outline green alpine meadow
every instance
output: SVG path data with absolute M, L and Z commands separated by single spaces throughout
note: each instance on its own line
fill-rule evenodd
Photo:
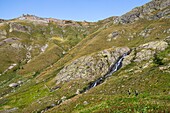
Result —
M 120 16 L 114 16 L 95 22 L 67 20 L 63 20 L 54 18 L 46 18 L 28 14 L 24 14 L 16 18 L 10 19 L 0 19 L 0 113 L 170 113 L 170 0 L 152 0 L 143 6 L 137 7 L 126 13 Z

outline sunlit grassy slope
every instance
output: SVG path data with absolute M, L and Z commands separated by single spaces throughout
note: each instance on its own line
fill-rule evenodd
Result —
M 51 92 L 50 93 L 50 88 L 55 87 L 55 82 L 54 78 L 58 72 L 63 66 L 71 61 L 84 55 L 90 54 L 101 50 L 109 48 L 113 46 L 122 46 L 135 47 L 139 45 L 150 41 L 157 40 L 161 40 L 167 37 L 170 34 L 163 33 L 165 29 L 168 29 L 170 21 L 168 19 L 166 20 L 148 21 L 144 20 L 140 20 L 132 24 L 124 25 L 111 25 L 110 27 L 101 29 L 94 32 L 89 35 L 84 39 L 77 45 L 70 50 L 66 54 L 62 55 L 63 49 L 60 45 L 50 44 L 50 47 L 46 51 L 46 52 L 34 57 L 30 63 L 23 65 L 23 69 L 20 69 L 16 72 L 12 70 L 8 73 L 4 75 L 0 76 L 1 80 L 1 96 L 4 96 L 1 100 L 1 110 L 6 109 L 14 108 L 15 107 L 19 108 L 19 112 L 25 112 L 40 111 L 49 105 L 56 102 L 62 97 L 65 96 L 68 98 L 72 97 L 75 93 L 77 89 L 83 89 L 87 84 L 86 82 L 74 81 L 64 84 L 61 89 Z M 136 73 L 126 71 L 136 67 L 140 67 L 140 64 L 133 63 L 119 71 L 112 76 L 107 81 L 86 93 L 75 97 L 69 101 L 67 101 L 61 105 L 56 107 L 55 107 L 49 111 L 54 112 L 98 112 L 119 112 L 117 111 L 126 112 L 137 111 L 142 112 L 149 111 L 147 112 L 158 111 L 169 111 L 169 87 L 168 83 L 169 79 L 169 73 L 166 73 L 159 71 L 159 66 L 155 65 L 154 63 L 146 69 Z M 147 28 L 154 28 L 153 33 L 152 31 L 148 38 L 144 38 L 138 35 L 141 31 L 145 30 Z M 13 82 L 17 82 L 19 80 L 23 80 L 24 84 L 22 86 L 15 89 L 12 89 L 7 86 L 8 84 Z M 120 33 L 116 40 L 113 40 L 109 42 L 107 40 L 107 36 L 114 31 L 116 31 Z M 167 51 L 159 55 L 163 55 L 168 58 L 169 51 L 169 47 Z M 139 91 L 139 96 L 136 97 L 134 93 L 135 89 Z M 132 94 L 129 96 L 127 93 L 128 88 L 132 90 Z M 133 39 L 128 40 L 128 39 L 133 34 Z M 55 37 L 51 39 L 57 40 Z M 86 100 L 88 104 L 84 104 Z M 64 41 L 58 40 L 62 43 Z M 9 93 L 9 95 L 5 94 Z
M 150 61 L 132 62 L 115 73 L 103 83 L 83 94 L 75 95 L 78 89 L 81 90 L 87 86 L 91 80 L 91 78 L 87 81 L 83 79 L 75 79 L 60 85 L 56 87 L 56 77 L 58 72 L 71 62 L 83 56 L 89 55 L 107 49 L 117 47 L 123 47 L 128 46 L 131 50 L 142 44 L 152 41 L 165 40 L 170 36 L 170 30 L 168 33 L 170 22 L 169 18 L 164 18 L 153 20 L 140 19 L 132 23 L 126 24 L 114 24 L 113 17 L 107 19 L 92 23 L 90 22 L 77 22 L 78 26 L 70 25 L 60 26 L 54 22 L 50 22 L 47 24 L 36 24 L 30 21 L 21 20 L 15 19 L 7 21 L 6 23 L 0 26 L 0 30 L 5 30 L 7 33 L 6 38 L 18 38 L 13 42 L 5 43 L 0 46 L 0 74 L 12 64 L 17 64 L 14 68 L 1 75 L 0 76 L 0 112 L 7 112 L 26 113 L 38 113 L 47 108 L 51 108 L 46 112 L 54 112 L 58 113 L 62 112 L 67 113 L 89 113 L 94 112 L 98 113 L 103 112 L 128 112 L 141 112 L 145 113 L 150 112 L 170 112 L 170 73 L 159 69 L 162 68 L 160 67 L 169 65 L 170 61 L 170 46 L 164 51 L 158 53 L 156 59 L 150 59 L 151 63 L 146 68 L 142 68 Z M 30 32 L 10 31 L 10 23 L 14 23 L 31 28 Z M 11 83 L 16 83 L 19 81 L 23 81 L 20 87 L 11 88 L 7 85 Z M 12 43 L 21 44 L 22 48 L 12 47 Z M 28 53 L 31 54 L 31 59 L 28 63 L 26 59 Z M 118 33 L 118 36 L 114 37 L 109 37 L 114 32 Z M 47 44 L 48 46 L 44 52 L 40 49 Z M 61 98 L 64 98 L 62 103 L 59 105 Z M 4 40 L 0 38 L 0 42 Z M 138 95 L 134 93 L 138 91 Z M 29 48 L 34 48 L 30 50 Z

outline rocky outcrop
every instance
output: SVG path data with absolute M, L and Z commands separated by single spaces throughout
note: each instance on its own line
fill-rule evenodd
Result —
M 89 78 L 93 81 L 96 77 L 105 75 L 108 71 L 108 70 L 111 66 L 111 65 L 115 64 L 118 59 L 121 56 L 125 53 L 126 53 L 131 50 L 130 49 L 126 47 L 119 48 L 104 50 L 100 52 L 87 56 L 80 57 L 80 58 L 75 60 L 68 65 L 63 68 L 58 74 L 56 78 L 57 82 L 57 84 L 75 79 L 84 79 L 89 80 Z M 145 61 L 149 60 L 154 57 L 154 54 L 160 51 L 161 51 L 165 50 L 168 46 L 168 43 L 165 41 L 155 41 L 144 44 L 143 44 L 136 48 L 132 49 L 132 52 L 124 58 L 123 62 L 123 66 L 125 66 L 131 63 L 132 61 L 137 62 Z
M 144 37 L 142 38 L 146 38 L 149 37 L 153 29 L 154 30 L 156 28 L 147 28 L 145 29 L 139 33 L 139 36 Z
M 17 19 L 21 20 L 25 20 L 33 22 L 36 26 L 36 24 L 43 25 L 48 25 L 48 23 L 53 22 L 57 23 L 59 26 L 75 26 L 80 27 L 80 24 L 78 22 L 70 20 L 63 20 L 51 18 L 43 18 L 33 15 L 25 14 L 27 15 L 24 14 Z M 82 22 L 83 27 L 84 26 L 88 26 L 89 23 L 87 22 Z
M 139 46 L 137 49 L 151 49 L 161 51 L 165 50 L 168 46 L 168 43 L 165 41 L 152 41 L 154 42 L 150 42 Z
M 110 41 L 114 39 L 114 40 L 118 38 L 116 37 L 120 34 L 119 33 L 115 31 L 115 32 L 110 33 L 107 37 L 108 38 L 107 41 Z
M 144 49 L 143 49 L 137 53 L 135 57 L 136 57 L 134 61 L 136 62 L 140 62 L 146 60 L 150 60 L 148 59 L 152 58 L 155 53 L 155 51 Z
M 160 70 L 164 72 L 170 73 L 170 63 L 164 66 L 160 66 L 159 69 Z
M 22 85 L 23 83 L 23 81 L 18 81 L 17 83 L 13 83 L 9 84 L 9 87 L 14 88 Z
M 98 53 L 87 56 L 80 57 L 79 59 L 75 60 L 68 65 L 63 68 L 57 75 L 56 80 L 57 80 L 57 84 L 75 79 L 81 79 L 92 80 L 96 78 L 98 76 L 102 76 L 107 73 L 109 68 L 117 61 L 119 57 L 126 53 L 130 51 L 130 49 L 126 47 L 123 47 L 119 48 L 113 48 L 99 52 Z
M 170 11 L 169 9 L 165 9 L 170 6 L 170 1 L 168 0 L 152 0 L 152 1 L 148 3 L 143 6 L 135 8 L 131 11 L 121 16 L 116 18 L 114 21 L 114 23 L 120 23 L 124 24 L 127 23 L 131 23 L 135 21 L 141 19 L 139 18 L 144 18 L 149 20 L 153 20 L 158 19 L 163 17 L 168 18 L 169 18 Z
M 126 56 L 123 62 L 123 63 L 127 65 L 131 63 L 133 61 L 138 62 L 145 61 L 149 60 L 154 57 L 154 54 L 159 53 L 157 52 L 163 51 L 168 47 L 168 43 L 165 41 L 153 41 L 145 44 L 143 44 L 138 47 L 133 49 L 133 51 L 129 54 L 131 55 Z M 136 54 L 135 52 L 136 50 Z
M 135 53 L 134 48 L 130 53 L 129 55 L 125 56 L 123 62 L 122 61 L 123 65 L 124 66 L 128 65 L 134 60 L 135 56 Z
M 18 23 L 11 23 L 9 24 L 10 26 L 9 32 L 17 31 L 20 32 L 29 32 L 30 34 L 31 30 L 31 27 L 22 25 Z
M 13 43 L 19 40 L 20 39 L 14 37 L 12 38 L 7 38 L 1 41 L 0 42 L 0 46 L 4 45 L 5 44 Z
M 8 85 L 10 86 L 8 87 L 10 87 L 14 88 L 18 86 L 18 83 L 12 83 Z

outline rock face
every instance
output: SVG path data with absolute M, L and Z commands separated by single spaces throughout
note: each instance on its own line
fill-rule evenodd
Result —
M 149 20 L 153 20 L 158 19 L 163 17 L 168 18 L 169 18 L 170 11 L 169 9 L 165 9 L 170 6 L 170 1 L 168 0 L 152 0 L 152 1 L 143 6 L 135 8 L 130 12 L 129 12 L 125 14 L 120 17 L 117 17 L 114 21 L 114 23 L 121 23 L 125 24 L 126 23 L 130 23 L 135 21 L 139 19 L 140 18 L 144 18 Z M 155 13 L 153 12 L 158 11 Z
M 20 79 L 17 83 L 13 83 L 9 84 L 9 88 L 10 87 L 14 88 L 22 85 L 20 84 L 23 84 L 23 81 L 20 81 Z
M 9 32 L 15 31 L 22 32 L 31 32 L 31 28 L 27 26 L 22 25 L 17 23 L 10 23 L 10 28 Z
M 166 49 L 168 47 L 168 43 L 165 41 L 152 41 L 154 42 L 150 42 L 139 46 L 137 49 L 143 49 L 141 48 L 146 49 L 150 49 L 162 51 Z
M 154 28 L 152 29 L 150 28 L 149 30 L 148 28 L 144 30 L 139 33 L 139 36 L 143 37 L 144 38 L 150 37 L 149 36 L 151 32 Z
M 136 54 L 136 59 L 133 61 L 140 62 L 145 60 L 149 60 L 152 56 L 153 58 L 153 56 L 155 53 L 155 51 L 144 49 L 141 50 L 141 51 Z
M 117 36 L 120 34 L 117 32 L 113 32 L 109 34 L 107 38 L 108 38 L 107 41 L 111 41 L 113 39 L 117 39 Z
M 126 47 L 121 47 L 123 48 L 113 48 L 106 50 L 87 56 L 80 57 L 80 58 L 75 60 L 68 65 L 63 68 L 58 74 L 56 78 L 57 82 L 57 84 L 68 81 L 77 79 L 81 79 L 92 80 L 99 76 L 101 76 L 107 73 L 109 68 L 118 60 L 118 58 L 129 51 L 130 51 L 130 49 Z M 132 52 L 128 55 L 125 58 L 123 62 L 123 66 L 125 66 L 131 63 L 132 61 L 137 62 L 145 61 L 149 60 L 154 57 L 154 54 L 160 51 L 161 51 L 165 50 L 168 46 L 168 43 L 164 41 L 154 41 L 144 44 L 143 44 L 136 48 L 132 49 Z M 136 54 L 135 52 L 136 50 Z
M 165 66 L 163 66 L 159 67 L 159 70 L 169 73 L 170 73 L 170 63 Z
M 15 42 L 19 40 L 20 39 L 14 37 L 12 38 L 7 38 L 1 41 L 0 42 L 0 46 L 4 44 L 7 44 Z
M 132 52 L 131 53 L 131 54 L 126 57 L 125 58 L 123 62 L 123 63 L 127 65 L 131 63 L 131 61 L 139 62 L 148 60 L 154 57 L 154 54 L 158 52 L 163 51 L 168 47 L 168 43 L 165 41 L 155 41 L 151 42 L 148 43 L 144 44 L 143 44 L 136 48 L 135 49 L 137 51 L 135 55 L 134 49 Z
M 80 58 L 72 62 L 68 65 L 63 68 L 58 74 L 56 78 L 57 82 L 57 84 L 75 79 L 82 79 L 82 78 L 87 80 L 96 78 L 97 76 L 101 76 L 107 73 L 107 72 L 111 65 L 113 65 L 118 59 L 121 56 L 125 53 L 129 52 L 130 50 L 130 49 L 126 47 L 123 47 L 119 48 L 113 48 L 99 52 L 98 53 L 87 56 L 80 57 Z

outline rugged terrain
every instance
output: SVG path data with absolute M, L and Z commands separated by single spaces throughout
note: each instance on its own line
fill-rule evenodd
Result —
M 9 20 L 0 19 L 0 105 L 0 112 L 5 113 L 29 113 L 33 112 L 38 113 L 46 112 L 59 113 L 59 112 L 70 113 L 111 112 L 170 112 L 170 0 L 152 0 L 152 1 L 140 7 L 135 8 L 131 11 L 119 17 L 114 16 L 97 22 L 80 22 L 69 20 L 62 20 L 50 18 L 42 18 L 32 15 L 23 15 L 17 18 Z

